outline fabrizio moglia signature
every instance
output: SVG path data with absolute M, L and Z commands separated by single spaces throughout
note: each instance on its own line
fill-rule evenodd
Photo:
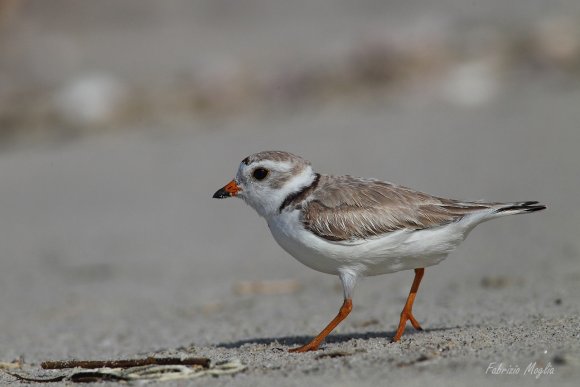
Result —
M 522 370 L 519 365 L 506 365 L 502 362 L 491 362 L 487 368 L 484 374 L 499 375 L 529 375 L 534 377 L 538 380 L 541 376 L 548 375 L 554 375 L 555 369 L 549 361 L 543 368 L 535 362 L 530 362 L 525 369 Z

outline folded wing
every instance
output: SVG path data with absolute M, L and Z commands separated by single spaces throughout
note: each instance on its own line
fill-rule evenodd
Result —
M 391 232 L 404 229 L 415 230 L 437 227 L 458 220 L 471 213 L 496 207 L 499 203 L 464 202 L 436 197 L 404 187 L 373 179 L 363 179 L 350 176 L 326 176 L 322 175 L 317 188 L 309 200 L 302 204 L 302 222 L 305 228 L 322 238 L 333 241 L 343 241 L 372 238 Z

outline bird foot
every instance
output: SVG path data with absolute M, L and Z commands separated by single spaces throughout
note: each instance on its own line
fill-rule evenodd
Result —
M 412 326 L 418 331 L 422 331 L 423 329 L 413 315 L 411 311 L 407 311 L 403 310 L 397 331 L 395 335 L 390 342 L 398 342 L 402 336 L 404 332 L 407 321 L 410 321 Z
M 303 346 L 296 348 L 289 349 L 288 352 L 293 353 L 302 353 L 311 351 L 315 351 L 319 349 L 319 344 L 314 342 L 311 342 Z

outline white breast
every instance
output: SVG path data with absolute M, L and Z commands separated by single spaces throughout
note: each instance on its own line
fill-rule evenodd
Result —
M 475 224 L 467 219 L 435 228 L 423 230 L 402 230 L 389 233 L 377 238 L 347 242 L 343 241 L 335 242 L 326 240 L 317 236 L 304 228 L 299 219 L 299 209 L 289 212 L 284 212 L 268 219 L 268 225 L 275 239 L 282 248 L 299 261 L 312 269 L 322 272 L 336 275 L 341 268 L 355 271 L 362 275 L 376 275 L 434 265 L 440 262 L 463 240 Z

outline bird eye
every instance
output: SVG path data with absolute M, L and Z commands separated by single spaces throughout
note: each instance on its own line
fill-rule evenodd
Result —
M 262 180 L 266 178 L 269 172 L 267 169 L 263 168 L 257 168 L 253 171 L 252 176 L 257 180 Z

